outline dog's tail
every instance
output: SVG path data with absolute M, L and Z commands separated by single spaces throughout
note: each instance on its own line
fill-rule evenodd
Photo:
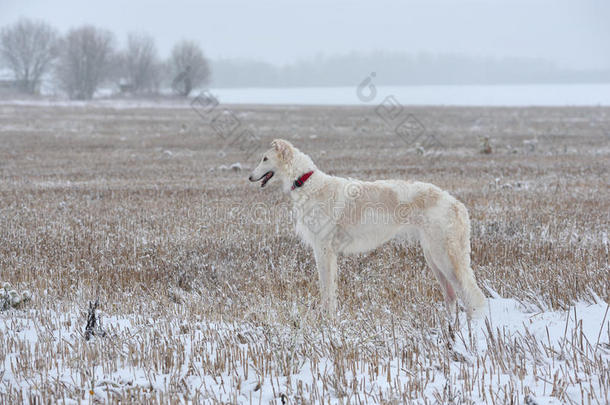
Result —
M 477 284 L 475 279 L 473 270 L 469 267 L 466 272 L 461 281 L 462 287 L 464 304 L 468 315 L 472 318 L 480 318 L 485 314 L 486 306 L 486 298 L 482 291 Z

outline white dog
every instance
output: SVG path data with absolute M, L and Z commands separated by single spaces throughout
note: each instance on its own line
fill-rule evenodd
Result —
M 262 180 L 261 188 L 273 177 L 280 178 L 285 191 L 292 198 L 297 232 L 313 249 L 318 270 L 320 291 L 324 308 L 332 315 L 336 310 L 337 254 L 361 253 L 371 250 L 396 237 L 418 238 L 423 248 L 425 259 L 440 283 L 448 312 L 455 308 L 457 296 L 461 298 L 469 318 L 480 315 L 485 305 L 485 297 L 477 285 L 470 264 L 470 225 L 468 213 L 464 205 L 446 192 L 431 184 L 411 181 L 391 180 L 368 182 L 331 176 L 318 169 L 310 158 L 285 140 L 273 140 L 271 149 L 266 152 L 248 179 L 253 182 Z

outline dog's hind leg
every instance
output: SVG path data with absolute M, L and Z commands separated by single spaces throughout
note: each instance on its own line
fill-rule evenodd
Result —
M 337 255 L 333 250 L 328 247 L 319 246 L 314 248 L 314 252 L 317 266 L 319 281 L 319 285 L 322 302 L 322 306 L 329 315 L 334 316 L 337 310 L 337 299 L 336 295 L 337 287 Z
M 446 316 L 448 324 L 448 336 L 451 342 L 455 342 L 454 327 L 457 327 L 457 317 L 455 320 L 452 316 L 457 315 L 457 298 L 456 291 L 450 281 L 440 268 L 435 262 L 429 249 L 423 245 L 422 245 L 424 252 L 424 256 L 428 265 L 431 268 L 437 279 L 441 288 L 444 298 L 445 304 Z M 453 343 L 449 343 L 450 347 Z
M 456 293 L 451 283 L 448 279 L 443 273 L 439 267 L 434 261 L 430 252 L 428 248 L 424 248 L 424 256 L 428 265 L 432 270 L 438 281 L 442 291 L 444 298 L 446 309 L 448 313 L 449 317 L 451 317 L 452 313 L 455 309 L 457 298 Z

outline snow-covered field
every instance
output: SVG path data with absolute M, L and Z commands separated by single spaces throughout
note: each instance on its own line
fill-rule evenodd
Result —
M 452 85 L 392 86 L 376 86 L 377 93 L 376 102 L 367 103 L 358 98 L 357 86 L 349 87 L 270 88 L 223 88 L 210 90 L 224 103 L 237 104 L 329 105 L 356 105 L 379 104 L 386 96 L 394 96 L 401 104 L 412 105 L 484 106 L 581 106 L 610 105 L 610 84 L 534 84 L 530 85 Z M 365 90 L 364 94 L 368 96 L 370 91 Z
M 610 106 L 610 84 L 599 83 L 595 84 L 542 84 L 520 85 L 432 85 L 410 86 L 375 86 L 375 96 L 370 100 L 366 100 L 366 96 L 373 96 L 368 86 L 361 91 L 357 85 L 340 87 L 258 88 L 216 88 L 194 91 L 192 97 L 208 92 L 216 97 L 223 104 L 278 105 L 376 106 L 382 103 L 388 97 L 392 97 L 401 104 L 415 106 L 604 106 Z M 44 99 L 35 98 L 29 99 L 6 97 L 0 100 L 0 104 L 47 106 L 83 106 L 117 108 L 177 108 L 190 106 L 181 99 L 169 96 L 172 91 L 166 91 L 166 96 L 148 99 L 113 98 L 109 89 L 106 96 L 100 94 L 98 98 L 92 101 L 72 101 L 49 95 Z
M 24 401 L 30 396 L 53 397 L 42 389 L 51 382 L 63 390 L 67 403 L 128 400 L 139 401 L 163 396 L 176 402 L 199 402 L 210 400 L 241 403 L 298 402 L 400 402 L 420 399 L 443 403 L 506 403 L 516 397 L 540 404 L 583 403 L 607 403 L 610 350 L 608 343 L 608 304 L 577 303 L 563 311 L 542 310 L 522 305 L 516 299 L 489 298 L 488 316 L 467 326 L 462 316 L 454 345 L 439 328 L 417 329 L 404 320 L 398 320 L 387 330 L 360 330 L 348 320 L 339 321 L 339 325 L 327 325 L 321 330 L 300 323 L 300 315 L 294 313 L 294 324 L 272 323 L 263 327 L 250 323 L 195 321 L 177 316 L 159 319 L 137 314 L 103 317 L 103 326 L 108 335 L 85 342 L 82 329 L 82 315 L 71 311 L 60 313 L 47 310 L 10 311 L 0 314 L 0 327 L 2 368 L 0 392 L 20 392 Z M 404 348 L 413 338 L 419 342 L 408 350 Z M 411 365 L 419 362 L 415 372 Z
M 472 265 L 489 298 L 487 317 L 468 325 L 460 311 L 457 324 L 447 324 L 440 292 L 417 247 L 392 242 L 367 254 L 340 259 L 339 295 L 340 309 L 334 321 L 319 312 L 318 287 L 312 254 L 296 239 L 290 218 L 284 215 L 287 201 L 275 183 L 262 190 L 246 180 L 257 154 L 218 134 L 217 121 L 183 106 L 84 104 L 50 105 L 0 102 L 0 336 L 0 403 L 379 403 L 606 404 L 610 399 L 610 294 L 609 271 L 610 185 L 608 181 L 610 111 L 607 107 L 574 108 L 487 108 L 403 107 L 440 140 L 435 149 L 420 141 L 406 142 L 370 107 L 231 106 L 223 113 L 260 137 L 260 149 L 281 135 L 312 155 L 321 168 L 338 175 L 365 179 L 408 178 L 432 182 L 456 195 L 469 209 L 472 225 Z M 88 303 L 98 298 L 101 323 L 93 337 L 86 339 Z

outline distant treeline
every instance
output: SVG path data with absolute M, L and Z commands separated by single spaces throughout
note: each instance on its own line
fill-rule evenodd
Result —
M 207 84 L 210 74 L 209 65 L 197 41 L 184 40 L 175 44 L 168 58 L 163 59 L 159 56 L 154 37 L 141 33 L 129 33 L 125 47 L 119 48 L 114 34 L 103 28 L 87 25 L 74 28 L 65 33 L 61 33 L 44 21 L 21 19 L 13 24 L 0 28 L 0 72 L 9 72 L 0 77 L 0 92 L 9 94 L 16 92 L 31 94 L 39 93 L 43 84 L 65 94 L 72 99 L 91 99 L 101 87 L 119 93 L 145 95 L 156 94 L 162 89 L 171 88 L 174 93 L 186 97 L 196 88 Z
M 383 52 L 361 53 L 353 53 L 331 56 L 321 56 L 282 66 L 246 59 L 223 59 L 210 62 L 213 70 L 212 86 L 217 87 L 288 87 L 311 86 L 351 86 L 356 84 L 372 72 L 376 74 L 375 83 L 379 85 L 427 85 L 561 83 L 583 83 L 610 82 L 610 70 L 575 70 L 561 69 L 554 64 L 543 59 L 531 58 L 492 58 L 478 57 L 456 54 L 440 54 L 420 53 L 415 55 Z

